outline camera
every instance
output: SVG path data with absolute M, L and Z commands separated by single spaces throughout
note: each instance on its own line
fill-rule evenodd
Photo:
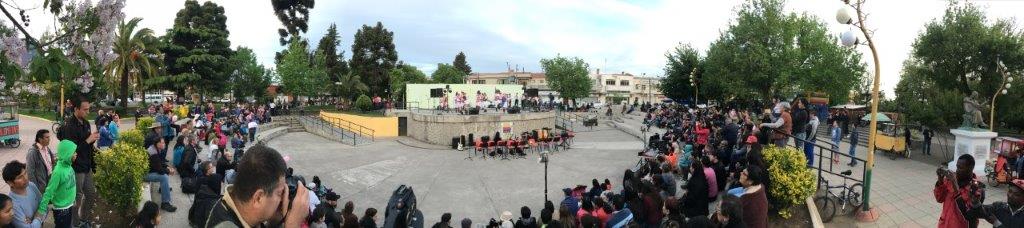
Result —
M 306 183 L 305 178 L 302 176 L 297 175 L 293 175 L 293 169 L 289 167 L 286 172 L 285 181 L 288 187 L 289 201 L 290 202 L 294 201 L 296 194 L 298 186 L 300 182 L 304 184 Z

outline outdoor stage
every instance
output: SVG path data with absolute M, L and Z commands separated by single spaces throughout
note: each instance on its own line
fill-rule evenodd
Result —
M 509 114 L 491 109 L 487 112 L 481 112 L 480 114 L 466 115 L 448 112 L 442 112 L 430 110 L 417 110 L 393 113 L 399 117 L 399 122 L 405 121 L 408 136 L 424 142 L 439 145 L 451 145 L 452 138 L 466 135 L 469 142 L 468 134 L 473 134 L 476 140 L 485 135 L 492 136 L 499 131 L 503 137 L 507 135 L 518 135 L 524 132 L 544 128 L 554 128 L 556 112 L 552 111 L 546 112 L 525 112 Z

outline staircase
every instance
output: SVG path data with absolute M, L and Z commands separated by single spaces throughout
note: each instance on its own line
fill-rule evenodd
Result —
M 283 117 L 279 117 L 287 128 L 287 132 L 291 133 L 294 132 L 302 132 L 306 131 L 304 127 L 297 117 L 293 116 L 281 116 Z
M 293 120 L 298 123 L 301 129 L 300 131 L 304 131 L 326 138 L 326 139 L 354 146 L 372 143 L 375 140 L 371 132 L 362 132 L 362 133 L 339 127 L 334 123 L 329 122 L 316 116 L 299 116 Z

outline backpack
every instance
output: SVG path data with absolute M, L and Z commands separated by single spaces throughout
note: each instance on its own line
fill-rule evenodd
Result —
M 216 193 L 208 187 L 204 185 L 195 195 L 193 202 L 188 211 L 188 220 L 190 225 L 202 225 L 206 222 L 211 211 L 216 203 L 221 197 L 220 195 Z
M 198 192 L 201 186 L 200 187 L 200 182 L 197 177 L 182 177 L 181 180 L 181 188 L 183 193 L 190 194 L 194 194 Z

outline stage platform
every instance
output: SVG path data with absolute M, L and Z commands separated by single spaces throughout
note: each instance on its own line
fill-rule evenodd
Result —
M 556 112 L 526 112 L 514 114 L 509 114 L 492 110 L 472 115 L 465 115 L 452 112 L 442 112 L 423 109 L 419 110 L 397 110 L 388 114 L 399 117 L 399 128 L 405 127 L 407 136 L 429 143 L 439 145 L 450 145 L 453 137 L 472 134 L 477 139 L 484 135 L 493 137 L 495 133 L 499 133 L 505 137 L 505 135 L 518 135 L 523 132 L 544 128 L 554 128 Z

